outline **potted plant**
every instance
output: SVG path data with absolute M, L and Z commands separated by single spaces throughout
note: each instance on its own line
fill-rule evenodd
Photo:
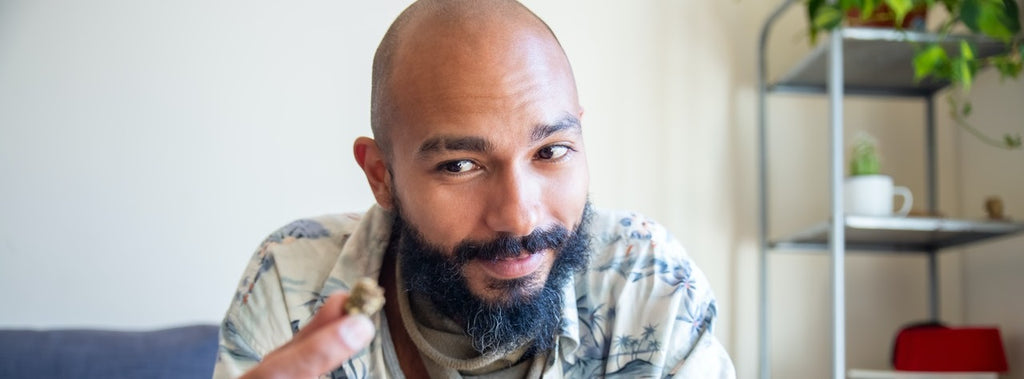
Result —
M 923 23 L 907 23 L 908 18 L 916 19 L 929 10 L 941 7 L 947 16 L 941 22 L 937 34 L 947 36 L 952 30 L 963 27 L 971 33 L 988 37 L 1003 42 L 1006 46 L 1002 53 L 982 58 L 976 56 L 974 46 L 967 41 L 960 42 L 958 51 L 949 53 L 937 43 L 922 44 L 913 42 L 915 53 L 913 61 L 916 81 L 929 77 L 950 81 L 956 90 L 949 92 L 947 99 L 951 107 L 951 116 L 955 123 L 988 144 L 1007 149 L 1022 149 L 1022 137 L 1020 133 L 1010 134 L 997 138 L 986 135 L 967 121 L 972 109 L 971 102 L 962 99 L 969 91 L 978 69 L 984 66 L 993 66 L 999 71 L 1003 79 L 1018 79 L 1024 66 L 1024 39 L 1021 35 L 1021 29 L 1018 0 L 840 0 L 836 1 L 820 0 L 805 0 L 812 43 L 820 32 L 832 30 L 844 22 L 860 25 L 886 25 L 899 29 L 912 25 L 923 28 Z
M 902 217 L 909 214 L 913 201 L 912 195 L 908 187 L 894 186 L 892 177 L 880 173 L 880 162 L 876 146 L 876 140 L 866 133 L 862 133 L 855 139 L 850 156 L 850 176 L 844 181 L 844 209 L 847 214 L 874 216 L 895 216 Z M 895 195 L 903 198 L 901 208 L 893 213 L 893 199 Z
M 865 5 L 864 9 L 856 8 L 850 8 L 845 13 L 847 22 L 850 26 L 863 27 L 882 27 L 907 29 L 916 30 L 924 30 L 928 11 L 927 7 L 922 4 L 918 5 L 906 12 L 906 14 L 898 14 L 884 2 L 878 5 L 871 3 Z

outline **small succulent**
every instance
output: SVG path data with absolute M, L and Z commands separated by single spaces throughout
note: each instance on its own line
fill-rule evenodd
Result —
M 871 175 L 879 174 L 879 160 L 876 147 L 877 144 L 875 139 L 866 133 L 862 133 L 855 139 L 851 153 L 850 162 L 850 176 Z

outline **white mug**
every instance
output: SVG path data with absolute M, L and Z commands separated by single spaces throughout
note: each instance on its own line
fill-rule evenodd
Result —
M 913 202 L 913 197 L 909 189 L 903 186 L 894 186 L 892 178 L 886 175 L 861 175 L 848 177 L 844 184 L 844 209 L 847 214 L 873 216 L 894 216 L 905 217 L 909 212 Z M 893 196 L 900 196 L 904 198 L 899 211 L 893 212 Z

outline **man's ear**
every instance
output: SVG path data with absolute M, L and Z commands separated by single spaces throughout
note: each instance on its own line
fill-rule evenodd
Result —
M 373 139 L 366 137 L 359 137 L 354 141 L 353 151 L 356 162 L 365 173 L 368 183 L 378 204 L 383 208 L 389 210 L 393 209 L 392 188 L 391 176 L 388 171 L 387 164 L 383 153 Z

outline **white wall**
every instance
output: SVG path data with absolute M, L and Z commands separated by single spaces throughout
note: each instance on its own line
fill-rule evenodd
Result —
M 266 234 L 291 219 L 330 212 L 365 210 L 372 200 L 349 154 L 352 138 L 367 134 L 370 60 L 379 38 L 408 1 L 282 3 L 264 0 L 243 2 L 97 0 L 93 2 L 0 0 L 0 227 L 0 326 L 148 328 L 220 320 L 248 256 Z M 638 210 L 660 220 L 684 242 L 711 280 L 720 304 L 719 336 L 733 356 L 741 379 L 756 375 L 757 287 L 755 160 L 755 52 L 758 30 L 776 1 L 528 1 L 524 2 L 549 23 L 562 41 L 577 74 L 591 164 L 593 199 L 598 206 Z M 773 233 L 785 233 L 825 218 L 825 146 L 826 103 L 820 97 L 782 96 L 771 99 Z M 927 316 L 923 257 L 854 256 L 848 259 L 849 367 L 886 368 L 891 339 L 899 325 Z M 771 257 L 775 377 L 825 377 L 830 367 L 826 259 L 810 254 L 784 254 Z M 1000 323 L 1013 355 L 1024 351 L 1019 297 L 1000 307 L 1010 295 L 995 290 L 1021 287 L 1018 270 L 992 271 L 991 266 L 1019 268 L 1019 239 L 991 253 L 943 255 L 942 314 L 947 322 Z M 980 193 L 1001 191 L 1010 214 L 1024 215 L 1019 155 L 1001 155 L 973 146 L 950 125 L 940 125 L 942 210 L 971 216 Z M 917 194 L 923 194 L 923 106 L 917 101 L 847 100 L 848 138 L 858 129 L 868 129 L 881 139 L 885 170 Z M 807 50 L 800 11 L 789 12 L 772 41 L 772 68 L 776 75 Z M 1008 175 L 987 180 L 977 167 L 991 164 Z M 1019 86 L 1005 108 L 1021 103 Z M 977 93 L 994 86 L 980 82 Z
M 0 304 L 0 324 L 7 326 L 108 326 L 144 328 L 192 322 L 216 322 L 221 318 L 248 257 L 267 233 L 295 218 L 331 212 L 365 210 L 372 199 L 350 155 L 352 139 L 368 132 L 369 65 L 377 42 L 404 2 L 363 2 L 356 11 L 347 2 L 152 1 L 88 1 L 0 1 L 0 179 Z

